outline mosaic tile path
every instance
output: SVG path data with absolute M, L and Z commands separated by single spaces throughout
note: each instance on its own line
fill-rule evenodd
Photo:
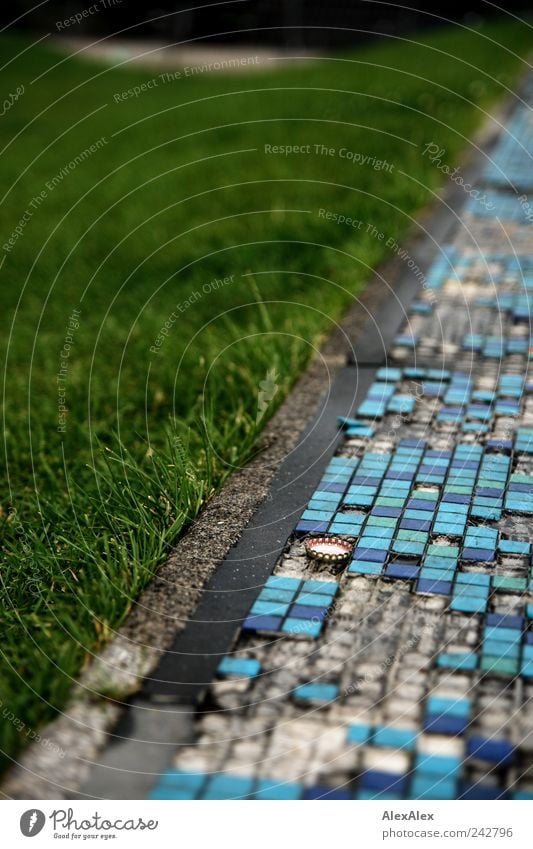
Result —
M 467 198 L 455 241 L 442 249 L 391 348 L 386 367 L 381 368 L 352 418 L 338 420 L 345 438 L 302 514 L 273 574 L 259 591 L 230 653 L 223 661 L 196 718 L 196 742 L 177 751 L 172 767 L 157 779 L 152 799 L 533 799 L 533 562 L 531 544 L 533 505 L 533 379 L 527 377 L 532 348 L 533 238 L 528 192 L 533 192 L 533 114 L 528 106 L 519 106 L 478 183 L 489 203 Z M 306 559 L 303 540 L 313 534 L 342 536 L 353 541 L 353 555 L 346 566 L 331 567 Z

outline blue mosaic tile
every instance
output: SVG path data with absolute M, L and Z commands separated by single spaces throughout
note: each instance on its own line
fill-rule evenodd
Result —
M 452 583 L 448 581 L 436 579 L 421 578 L 417 584 L 417 591 L 420 593 L 444 595 L 450 595 L 452 591 Z
M 227 656 L 220 663 L 217 669 L 217 673 L 221 676 L 226 677 L 244 677 L 242 678 L 255 677 L 261 670 L 261 665 L 259 661 L 254 659 L 242 658 Z
M 404 564 L 390 563 L 386 568 L 385 574 L 389 577 L 392 577 L 400 579 L 417 579 L 420 569 L 416 566 Z
M 483 655 L 481 658 L 480 669 L 484 672 L 495 676 L 508 677 L 506 678 L 514 677 L 518 674 L 519 668 L 519 664 L 517 660 L 511 658 L 501 657 L 500 655 L 496 656 Z
M 256 800 L 270 800 L 279 801 L 283 800 L 288 801 L 301 799 L 303 791 L 303 786 L 297 783 L 284 783 L 268 778 L 261 778 L 258 782 L 254 795 Z
M 311 607 L 313 606 L 295 604 L 291 609 L 291 618 L 302 619 L 306 619 L 319 621 L 323 621 L 328 615 L 328 607 Z
M 375 550 L 364 547 L 356 547 L 353 556 L 354 560 L 369 561 L 384 564 L 388 556 L 388 550 Z
M 357 791 L 355 798 L 361 801 L 395 801 L 403 798 L 397 793 L 373 791 L 362 788 Z
M 348 743 L 359 744 L 367 743 L 371 736 L 372 732 L 372 725 L 361 723 L 363 724 L 354 724 L 349 726 L 347 736 Z
M 180 788 L 164 784 L 158 784 L 151 792 L 148 797 L 150 800 L 159 801 L 181 801 L 194 800 L 197 798 L 197 794 L 190 790 Z
M 485 562 L 494 561 L 496 557 L 496 552 L 494 550 L 479 548 L 464 548 L 461 556 L 463 560 L 477 561 L 481 561 Z
M 400 524 L 400 528 L 404 529 L 420 531 L 428 532 L 431 527 L 431 521 L 424 521 L 417 519 L 404 519 Z
M 460 717 L 452 716 L 430 716 L 425 717 L 424 724 L 424 730 L 431 733 L 444 735 L 459 736 L 466 732 L 468 725 L 468 721 Z
M 327 607 L 331 604 L 331 597 L 327 594 L 320 594 L 306 589 L 306 591 L 302 592 L 298 595 L 296 603 L 299 605 L 311 606 L 320 608 Z
M 322 702 L 329 702 L 333 701 L 338 697 L 339 689 L 335 684 L 319 683 L 311 683 L 300 686 L 294 690 L 294 697 L 299 701 Z
M 488 614 L 485 621 L 487 626 L 505 628 L 507 629 L 520 630 L 524 627 L 525 621 L 523 617 L 521 616 L 505 614 L 498 614 L 493 613 Z
M 352 793 L 348 790 L 340 788 L 333 788 L 323 785 L 317 785 L 314 787 L 308 788 L 304 791 L 303 798 L 305 800 L 350 800 L 353 798 Z
M 242 628 L 244 632 L 273 632 L 306 637 L 317 637 L 321 633 L 323 625 L 338 588 L 337 582 L 310 580 L 303 582 L 299 580 L 280 576 L 270 576 L 243 623 Z
M 338 584 L 332 580 L 315 580 L 311 579 L 309 580 L 305 580 L 301 588 L 301 592 L 310 593 L 315 593 L 322 596 L 326 595 L 331 597 L 335 596 L 338 590 Z
M 437 666 L 441 668 L 470 671 L 474 671 L 478 665 L 478 657 L 476 653 L 462 652 L 444 652 L 437 657 Z
M 279 602 L 256 601 L 251 609 L 251 613 L 253 616 L 276 617 L 283 617 L 288 611 L 290 605 L 287 603 L 283 604 Z
M 212 776 L 209 780 L 207 786 L 201 797 L 206 800 L 234 800 L 250 798 L 253 788 L 253 779 L 249 777 L 236 776 L 224 774 Z
M 457 782 L 453 779 L 442 778 L 431 775 L 416 774 L 413 778 L 410 798 L 418 800 L 450 800 L 456 798 L 457 786 Z
M 471 702 L 467 699 L 454 699 L 435 696 L 430 696 L 427 701 L 426 706 L 429 713 L 434 714 L 443 714 L 457 716 L 466 717 L 470 714 Z
M 471 705 L 468 699 L 453 699 L 430 696 L 426 704 L 426 714 L 423 725 L 425 731 L 431 733 L 459 736 L 465 733 L 468 727 Z
M 258 596 L 258 600 L 267 601 L 289 602 L 293 600 L 294 596 L 294 591 L 290 590 L 282 590 L 265 586 L 265 587 Z
M 377 507 L 372 510 L 371 515 L 378 516 L 395 518 L 399 518 L 402 512 L 401 508 L 385 507 Z
M 523 662 L 520 671 L 521 676 L 528 679 L 533 677 L 533 659 Z
M 296 531 L 304 533 L 315 533 L 317 534 L 326 533 L 328 529 L 328 522 L 323 522 L 309 521 L 305 520 L 298 523 L 296 527 Z
M 353 561 L 348 568 L 348 572 L 352 574 L 373 575 L 381 575 L 383 567 L 383 563 L 379 563 L 360 560 L 362 561 Z
M 399 368 L 384 367 L 379 369 L 378 370 L 376 376 L 377 380 L 395 383 L 402 379 L 402 370 Z
M 170 769 L 162 774 L 157 784 L 148 797 L 153 800 L 189 800 L 196 799 L 204 784 L 206 776 L 204 774 L 188 773 L 182 771 Z
M 282 627 L 282 632 L 294 636 L 306 636 L 315 638 L 319 636 L 322 630 L 322 621 L 307 620 L 288 617 L 285 621 Z M 267 630 L 278 630 L 277 628 L 275 629 L 264 629 Z
M 510 793 L 510 798 L 517 801 L 522 801 L 533 800 L 533 791 L 515 790 Z
M 361 784 L 363 789 L 375 791 L 373 793 L 384 793 L 391 792 L 399 794 L 399 798 L 403 797 L 407 790 L 408 780 L 407 776 L 372 770 L 366 770 L 361 777 Z
M 392 397 L 387 406 L 387 411 L 390 412 L 402 414 L 408 414 L 413 412 L 416 403 L 415 399 L 410 396 L 402 395 L 399 394 Z
M 496 785 L 491 786 L 483 784 L 479 782 L 475 783 L 469 783 L 463 782 L 460 787 L 460 793 L 459 798 L 466 801 L 481 800 L 493 800 L 506 798 L 506 792 Z
M 483 654 L 490 657 L 497 658 L 504 658 L 514 660 L 518 659 L 520 652 L 520 645 L 502 644 L 502 641 L 496 641 L 485 639 L 483 646 Z
M 374 746 L 395 749 L 404 749 L 410 751 L 414 750 L 417 738 L 417 732 L 411 729 L 405 729 L 386 726 L 378 726 L 375 730 L 372 742 Z
M 278 631 L 284 618 L 273 616 L 248 616 L 244 621 L 242 627 L 243 631 Z
M 391 546 L 391 550 L 397 554 L 403 555 L 407 555 L 415 557 L 422 555 L 425 548 L 425 544 L 414 541 L 398 539 L 396 539 Z
M 484 613 L 487 607 L 487 599 L 475 596 L 457 596 L 452 599 L 450 606 L 450 610 L 466 613 Z
M 418 340 L 416 336 L 407 334 L 400 334 L 395 337 L 393 342 L 394 346 L 401 347 L 410 348 L 414 348 L 418 345 Z
M 269 576 L 265 583 L 265 588 L 281 591 L 295 593 L 301 584 L 301 580 L 292 578 L 287 578 L 280 576 Z
M 418 775 L 421 773 L 427 776 L 431 776 L 448 778 L 457 776 L 461 773 L 462 763 L 460 757 L 445 755 L 429 754 L 422 752 L 416 754 L 415 765 L 415 769 Z

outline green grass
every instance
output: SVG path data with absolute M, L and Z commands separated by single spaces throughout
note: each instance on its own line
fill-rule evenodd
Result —
M 192 77 L 154 86 L 137 97 L 116 103 L 113 95 L 158 76 L 70 60 L 54 67 L 58 57 L 38 46 L 13 59 L 3 72 L 5 94 L 24 84 L 24 93 L 1 119 L 1 243 L 5 244 L 27 209 L 32 212 L 1 267 L 0 313 L 5 399 L 0 621 L 2 638 L 1 709 L 15 716 L 0 723 L 0 748 L 9 760 L 39 726 L 64 705 L 73 677 L 118 626 L 178 535 L 233 468 L 253 453 L 262 421 L 256 424 L 260 383 L 273 368 L 279 389 L 264 419 L 281 400 L 313 351 L 367 279 L 369 269 L 390 255 L 387 239 L 399 240 L 443 177 L 421 152 L 433 140 L 446 150 L 446 161 L 453 164 L 490 104 L 512 86 L 531 41 L 526 28 L 501 22 L 478 32 L 440 31 L 417 44 L 399 41 L 363 48 L 353 55 L 280 70 Z M 78 309 L 65 375 L 66 432 L 58 432 L 58 373 L 72 310 Z M 390 172 L 354 164 L 336 155 L 316 155 L 314 145 L 348 149 L 392 164 Z M 50 190 L 47 185 L 68 163 L 103 136 L 106 141 Z M 265 153 L 265 144 L 311 145 L 309 154 L 283 156 Z M 0 65 L 13 58 L 26 43 L 9 38 L 0 42 Z M 320 208 L 362 220 L 359 230 L 320 217 Z M 177 316 L 161 346 L 154 342 L 173 311 Z M 229 276 L 230 284 L 204 292 L 204 284 Z M 37 209 L 29 204 L 44 189 L 45 195 Z M 369 224 L 385 235 L 381 239 L 367 230 Z

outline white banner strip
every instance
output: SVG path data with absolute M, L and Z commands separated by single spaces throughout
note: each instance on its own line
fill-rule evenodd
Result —
M 126 801 L 86 801 L 60 802 L 5 801 L 0 808 L 2 847 L 33 846 L 37 848 L 63 845 L 67 840 L 82 845 L 108 845 L 126 847 L 192 847 L 228 847 L 252 849 L 267 849 L 303 846 L 307 849 L 323 849 L 338 841 L 341 846 L 369 849 L 376 847 L 456 847 L 508 847 L 512 849 L 528 849 L 532 845 L 531 828 L 532 802 L 483 802 L 340 802 L 327 805 L 322 802 Z

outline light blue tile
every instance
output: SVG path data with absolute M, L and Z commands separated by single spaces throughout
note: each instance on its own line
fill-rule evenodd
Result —
M 520 645 L 516 645 L 499 641 L 489 640 L 486 639 L 483 644 L 483 654 L 492 657 L 499 657 L 509 659 L 518 659 L 520 652 Z
M 458 584 L 483 586 L 488 588 L 490 584 L 491 575 L 480 573 L 458 573 L 457 580 Z
M 477 654 L 465 652 L 451 653 L 441 653 L 437 659 L 437 664 L 440 668 L 461 669 L 472 671 L 477 668 L 478 660 Z
M 257 601 L 280 602 L 291 602 L 295 595 L 294 590 L 281 590 L 269 587 L 265 587 L 261 592 L 257 600 Z
M 421 753 L 416 755 L 415 766 L 416 771 L 422 773 L 426 776 L 456 777 L 462 769 L 462 761 L 460 757 Z
M 464 718 L 469 717 L 471 705 L 470 700 L 466 699 L 458 699 L 446 698 L 435 696 L 429 696 L 427 700 L 426 707 L 427 713 L 433 715 L 445 714 L 449 716 L 458 716 Z
M 302 785 L 295 783 L 284 783 L 280 780 L 273 778 L 264 778 L 259 780 L 258 784 L 255 790 L 254 797 L 258 800 L 299 800 L 302 794 Z
M 373 575 L 381 575 L 383 566 L 383 564 L 366 561 L 353 561 L 348 568 L 348 572 L 352 574 Z
M 302 589 L 307 593 L 314 593 L 322 596 L 327 595 L 334 596 L 338 589 L 338 585 L 336 581 L 305 580 Z
M 273 587 L 284 590 L 296 590 L 300 586 L 301 582 L 299 579 L 292 578 L 279 576 L 270 576 L 266 582 L 266 586 Z
M 530 555 L 531 547 L 530 543 L 513 540 L 505 540 L 501 539 L 498 546 L 499 550 L 503 553 L 509 553 L 521 555 Z
M 320 595 L 313 592 L 300 592 L 296 598 L 296 603 L 300 605 L 318 607 L 322 608 L 331 606 L 331 594 L 322 594 Z
M 427 800 L 451 800 L 456 798 L 457 790 L 457 782 L 453 779 L 440 779 L 436 776 L 414 775 L 410 794 L 412 799 Z
M 334 511 L 324 511 L 308 509 L 303 512 L 301 519 L 303 521 L 330 522 L 334 515 Z
M 452 582 L 455 576 L 455 569 L 439 569 L 423 567 L 420 572 L 420 578 L 422 579 L 443 581 Z
M 310 620 L 306 620 L 288 617 L 283 625 L 282 632 L 294 635 L 307 636 L 315 638 L 318 637 L 322 629 L 322 622 Z
M 357 743 L 362 744 L 368 741 L 372 732 L 372 726 L 368 724 L 353 724 L 348 727 L 347 740 L 350 743 Z
M 246 678 L 251 677 L 255 677 L 261 671 L 261 665 L 259 661 L 254 659 L 226 656 L 219 664 L 217 671 L 220 675 L 242 677 Z
M 206 789 L 203 794 L 204 800 L 221 800 L 238 799 L 247 796 L 252 792 L 253 786 L 253 778 L 221 774 L 213 776 L 209 781 Z
M 285 615 L 289 608 L 289 604 L 280 602 L 256 601 L 250 611 L 252 615 L 279 616 Z
M 330 702 L 335 700 L 339 694 L 339 689 L 336 685 L 327 683 L 310 683 L 297 687 L 294 691 L 295 698 L 302 701 L 311 701 Z
M 413 750 L 415 746 L 417 738 L 417 731 L 410 729 L 404 729 L 387 726 L 378 726 L 375 731 L 373 741 L 373 745 L 386 748 Z
M 450 609 L 453 610 L 468 613 L 483 613 L 486 609 L 487 603 L 486 599 L 468 596 L 462 597 L 454 597 L 450 605 Z

